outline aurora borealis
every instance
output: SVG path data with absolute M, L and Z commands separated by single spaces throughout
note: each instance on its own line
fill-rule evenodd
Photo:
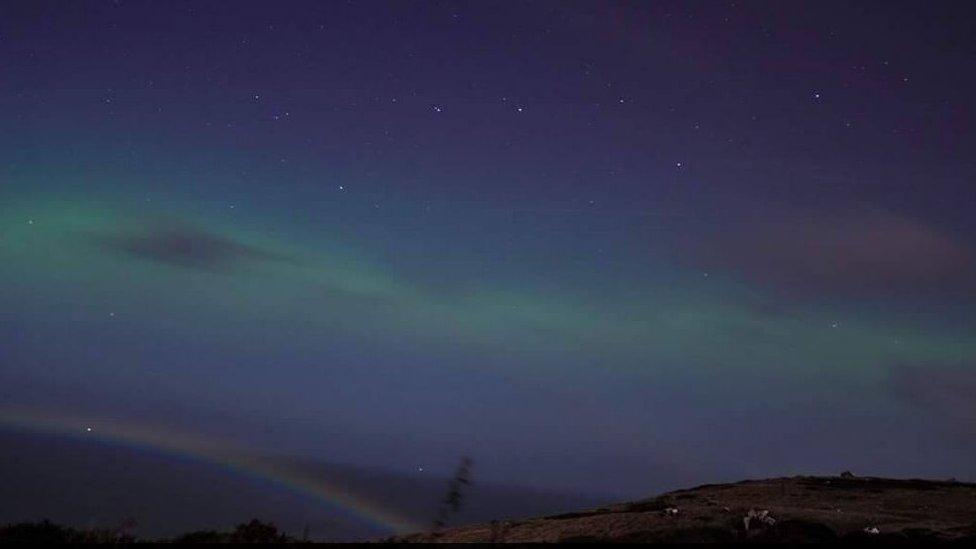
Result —
M 484 2 L 11 2 L 0 9 L 0 415 L 26 409 L 63 418 L 58 427 L 144 433 L 149 424 L 192 438 L 219 437 L 258 455 L 283 455 L 431 478 L 448 475 L 462 452 L 474 457 L 476 480 L 557 493 L 634 498 L 693 483 L 850 469 L 879 475 L 975 478 L 976 325 L 975 58 L 971 7 L 892 4 Z M 46 503 L 23 494 L 16 508 L 0 506 L 0 520 L 17 520 L 23 504 L 40 513 Z

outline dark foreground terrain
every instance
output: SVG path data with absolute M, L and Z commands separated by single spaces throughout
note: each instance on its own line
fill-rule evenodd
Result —
M 935 542 L 976 543 L 976 484 L 951 481 L 905 480 L 845 475 L 838 477 L 795 477 L 710 485 L 667 493 L 652 499 L 551 516 L 520 520 L 497 521 L 390 538 L 382 541 L 407 542 L 825 542 L 842 541 L 869 542 Z M 114 529 L 77 529 L 44 521 L 0 525 L 0 543 L 127 543 L 151 541 L 128 535 L 126 523 Z M 310 541 L 306 534 L 296 537 L 279 531 L 275 525 L 254 520 L 240 524 L 232 531 L 196 531 L 157 541 L 177 543 L 299 543 Z
M 839 477 L 794 477 L 703 486 L 669 493 L 647 500 L 546 517 L 473 525 L 393 538 L 389 541 L 406 542 L 718 542 L 743 541 L 810 542 L 850 541 L 942 541 L 963 543 L 976 540 L 976 484 L 951 481 L 901 480 L 854 476 L 846 473 Z

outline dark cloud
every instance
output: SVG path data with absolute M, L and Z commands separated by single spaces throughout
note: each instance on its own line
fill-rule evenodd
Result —
M 189 269 L 212 271 L 226 271 L 261 262 L 285 260 L 285 257 L 214 233 L 181 225 L 161 224 L 135 231 L 109 235 L 98 235 L 93 237 L 99 245 L 116 253 Z
M 706 239 L 704 244 L 693 245 L 697 261 L 707 267 L 729 270 L 755 282 L 802 295 L 835 295 L 845 297 L 885 297 L 895 295 L 925 295 L 969 292 L 976 284 L 976 256 L 967 244 L 935 228 L 913 220 L 883 213 L 873 212 L 787 218 L 743 223 L 735 229 Z
M 922 364 L 912 365 L 896 364 L 889 368 L 889 381 L 890 389 L 897 398 L 929 413 L 933 414 L 953 428 L 961 428 L 966 431 L 976 431 L 976 364 L 958 364 L 954 365 L 936 364 Z

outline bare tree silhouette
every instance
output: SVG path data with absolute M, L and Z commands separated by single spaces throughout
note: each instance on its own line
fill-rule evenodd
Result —
M 463 456 L 452 478 L 449 482 L 447 491 L 442 501 L 436 517 L 433 522 L 433 529 L 438 530 L 444 527 L 451 514 L 457 513 L 463 505 L 464 499 L 463 488 L 472 484 L 471 478 L 471 471 L 473 464 L 473 460 L 467 456 Z

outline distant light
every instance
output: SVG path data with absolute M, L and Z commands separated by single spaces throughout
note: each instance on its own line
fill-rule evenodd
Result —
M 91 427 L 86 427 L 86 432 L 92 432 L 93 430 L 93 428 Z

